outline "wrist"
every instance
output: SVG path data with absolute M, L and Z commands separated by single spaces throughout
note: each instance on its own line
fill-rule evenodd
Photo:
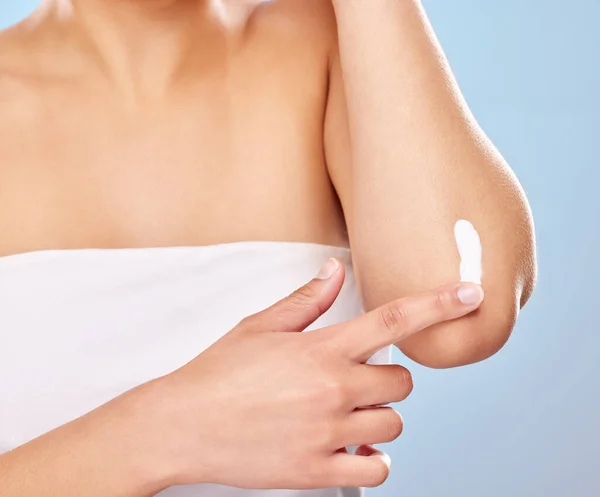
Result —
M 113 456 L 124 479 L 123 488 L 131 488 L 131 495 L 154 495 L 175 484 L 175 477 L 177 470 L 164 449 L 168 445 L 167 418 L 164 414 L 162 398 L 164 391 L 161 381 L 153 380 L 129 391 L 100 408 L 96 413 L 100 418 L 98 431 L 111 447 L 109 458 Z
M 181 380 L 180 375 L 168 374 L 145 384 L 132 391 L 133 402 L 141 412 L 140 416 L 133 416 L 133 419 L 142 417 L 141 437 L 145 440 L 141 447 L 148 456 L 144 466 L 144 473 L 147 481 L 165 488 L 176 485 L 212 483 L 213 472 L 209 466 L 211 453 L 209 437 L 210 429 L 207 425 L 207 420 L 202 418 L 202 409 L 190 405 L 190 387 L 197 386 Z M 202 453 L 201 461 L 198 457 L 198 453 Z

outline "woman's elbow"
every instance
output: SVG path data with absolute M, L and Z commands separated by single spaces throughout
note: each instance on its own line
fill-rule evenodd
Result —
M 503 303 L 492 300 L 486 300 L 480 309 L 469 315 L 450 322 L 441 323 L 424 330 L 407 340 L 397 344 L 400 349 L 407 357 L 424 366 L 437 369 L 452 368 L 480 362 L 492 356 L 502 349 L 512 334 L 523 300 L 520 295 Z

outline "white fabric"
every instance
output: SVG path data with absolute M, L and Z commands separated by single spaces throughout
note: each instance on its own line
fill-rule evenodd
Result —
M 357 290 L 348 249 L 307 243 L 269 242 L 241 242 L 198 247 L 50 250 L 0 257 L 0 453 L 10 450 L 89 411 L 135 386 L 176 369 L 195 357 L 238 323 L 243 317 L 268 307 L 311 279 L 329 257 L 336 256 L 346 265 L 347 277 L 342 292 L 332 308 L 309 329 L 345 321 L 363 313 Z M 302 491 L 280 490 L 247 490 L 215 485 L 172 487 L 161 493 L 160 497 L 356 497 L 363 494 L 360 488 L 344 488 Z M 392 349 L 386 348 L 371 358 L 371 363 L 390 363 Z

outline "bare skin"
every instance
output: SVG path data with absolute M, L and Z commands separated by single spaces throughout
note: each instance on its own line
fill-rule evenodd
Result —
M 112 0 L 48 0 L 35 16 L 0 35 L 0 233 L 0 255 L 52 248 L 137 247 L 213 244 L 244 240 L 272 240 L 310 242 L 351 247 L 357 283 L 366 310 L 456 279 L 459 260 L 451 227 L 460 217 L 472 221 L 482 238 L 486 304 L 470 317 L 434 327 L 396 346 L 415 361 L 434 368 L 455 367 L 484 360 L 500 350 L 510 336 L 520 310 L 533 291 L 536 274 L 535 237 L 530 209 L 518 180 L 471 115 L 418 0 L 272 0 Z
M 401 419 L 389 409 L 354 411 L 357 407 L 400 400 L 410 393 L 410 378 L 404 369 L 367 367 L 341 345 L 355 331 L 352 350 L 367 354 L 388 343 L 411 344 L 402 350 L 423 363 L 437 368 L 459 365 L 487 358 L 506 342 L 519 308 L 531 294 L 535 269 L 532 232 L 524 198 L 497 165 L 501 161 L 477 136 L 457 127 L 457 139 L 437 122 L 456 127 L 447 116 L 458 115 L 437 65 L 424 63 L 437 105 L 422 105 L 421 83 L 410 64 L 425 54 L 438 61 L 421 26 L 415 0 L 379 1 L 370 13 L 367 3 L 320 0 L 241 1 L 127 0 L 48 0 L 34 16 L 0 35 L 0 256 L 47 249 L 112 248 L 204 245 L 246 240 L 300 241 L 351 247 L 364 300 L 371 311 L 366 318 L 318 333 L 289 342 L 284 332 L 299 331 L 330 304 L 341 284 L 341 271 L 328 284 L 316 280 L 260 317 L 251 317 L 182 370 L 132 391 L 93 412 L 0 457 L 0 485 L 7 497 L 40 494 L 114 497 L 151 495 L 173 484 L 210 482 L 261 488 L 317 488 L 325 486 L 372 486 L 382 483 L 390 469 L 384 455 L 367 445 L 395 439 L 401 430 Z M 205 394 L 224 356 L 263 379 L 265 372 L 288 367 L 289 379 L 303 377 L 292 399 L 276 397 L 280 384 L 249 381 L 258 406 L 273 398 L 272 413 L 306 411 L 295 433 L 282 426 L 248 425 L 248 404 Z M 455 214 L 475 220 L 487 248 L 484 269 L 503 267 L 486 282 L 486 306 L 459 304 L 456 286 L 446 286 L 416 297 L 406 297 L 451 280 L 458 262 L 448 231 Z M 401 116 L 384 115 L 376 80 L 407 81 L 407 89 L 394 88 L 394 97 L 409 95 L 421 119 L 405 127 Z M 397 71 L 401 78 L 388 78 L 387 59 L 379 68 L 361 67 L 351 57 L 363 46 L 379 53 L 379 35 L 389 57 L 407 64 Z M 249 466 L 269 454 L 252 434 L 261 433 L 260 441 L 288 438 L 279 460 L 297 462 L 274 471 Z M 288 354 L 289 346 L 335 367 L 320 376 L 310 376 L 302 354 Z M 222 422 L 223 404 L 236 431 L 229 441 L 216 438 L 215 422 Z M 470 159 L 461 171 L 462 185 L 452 183 L 456 171 L 441 164 L 440 157 L 455 165 L 458 157 Z M 418 48 L 410 58 L 389 40 L 407 36 L 404 45 Z M 224 382 L 244 383 L 232 369 L 217 371 Z M 364 443 L 359 453 L 371 457 L 351 456 L 335 449 Z M 250 363 L 247 346 L 270 352 Z M 418 161 L 425 142 L 433 150 L 424 167 Z M 230 452 L 243 448 L 247 452 L 236 466 Z M 346 96 L 342 87 L 341 62 L 349 75 Z M 430 178 L 445 178 L 439 191 L 432 187 Z M 282 324 L 281 315 L 294 316 L 299 322 Z M 410 26 L 392 25 L 394 15 Z M 380 397 L 365 399 L 364 392 L 379 392 Z M 411 179 L 404 191 L 398 177 Z M 196 423 L 201 412 L 207 423 Z M 356 136 L 350 147 L 350 127 Z M 305 445 L 314 438 L 322 445 Z M 354 29 L 361 18 L 363 30 Z
M 323 120 L 327 91 L 327 63 L 331 42 L 332 9 L 326 2 L 293 0 L 246 7 L 246 20 L 229 28 L 212 16 L 209 2 L 114 2 L 104 10 L 100 0 L 73 2 L 82 10 L 61 21 L 58 10 L 47 10 L 0 36 L 0 233 L 0 256 L 49 248 L 177 246 L 211 244 L 242 240 L 282 240 L 347 246 L 344 220 L 326 170 L 323 151 Z M 153 16 L 170 16 L 174 19 L 167 28 Z M 107 27 L 107 18 L 116 19 L 118 28 Z

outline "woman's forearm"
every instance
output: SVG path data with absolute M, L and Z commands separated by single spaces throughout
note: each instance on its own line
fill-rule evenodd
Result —
M 131 391 L 87 414 L 1 456 L 0 461 L 0 486 L 2 497 L 48 496 L 73 497 L 145 497 L 154 495 L 169 485 L 169 469 L 158 459 L 159 433 L 152 416 L 148 411 L 153 384 L 149 383 Z

